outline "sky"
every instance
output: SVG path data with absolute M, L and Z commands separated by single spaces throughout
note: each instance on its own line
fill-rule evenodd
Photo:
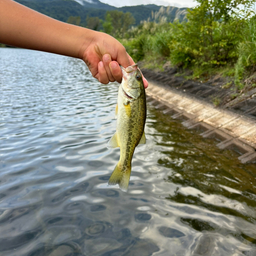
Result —
M 120 0 L 100 0 L 100 2 L 108 4 L 116 7 L 129 6 L 147 4 L 153 4 L 167 6 L 186 7 L 193 7 L 197 5 L 197 2 L 192 0 L 156 0 Z

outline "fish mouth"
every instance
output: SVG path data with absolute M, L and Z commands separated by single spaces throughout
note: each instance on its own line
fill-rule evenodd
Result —
M 138 64 L 135 64 L 131 66 L 129 66 L 124 70 L 128 73 L 131 73 L 137 70 L 137 68 Z
M 129 99 L 133 99 L 133 97 L 127 94 L 123 88 L 122 86 L 122 89 L 125 96 Z
M 139 64 L 135 64 L 130 66 L 129 66 L 126 68 L 125 68 L 120 65 L 120 66 L 122 70 L 123 71 L 127 73 L 131 73 L 137 69 L 138 65 Z

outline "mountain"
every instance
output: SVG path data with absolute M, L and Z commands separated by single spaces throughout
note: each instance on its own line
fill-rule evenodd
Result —
M 17 2 L 35 10 L 58 20 L 66 22 L 70 16 L 81 16 L 81 24 L 79 25 L 86 26 L 86 20 L 87 16 L 94 17 L 99 17 L 100 19 L 104 19 L 106 11 L 116 9 L 116 8 L 106 4 L 99 2 L 101 1 L 95 0 L 88 1 L 82 0 L 26 0 L 16 0 Z
M 98 17 L 103 20 L 105 19 L 105 15 L 106 11 L 113 10 L 118 10 L 124 12 L 131 12 L 135 19 L 137 26 L 141 21 L 146 20 L 152 16 L 152 12 L 158 12 L 161 6 L 154 5 L 149 5 L 129 6 L 118 8 L 103 3 L 98 0 L 15 0 L 18 2 L 37 11 L 59 20 L 66 22 L 70 16 L 80 16 L 81 20 L 80 26 L 86 26 L 86 17 Z M 172 11 L 168 20 L 171 21 L 175 18 L 175 14 L 177 10 L 182 10 L 187 8 L 181 8 L 173 7 Z
M 47 5 L 54 6 L 59 5 L 63 7 L 64 6 L 74 6 L 78 7 L 79 6 L 83 8 L 87 8 L 106 9 L 115 9 L 115 7 L 103 3 L 97 0 L 17 0 L 15 1 L 25 5 L 25 3 L 29 5 L 40 6 Z
M 136 24 L 134 25 L 139 25 L 141 21 L 146 20 L 147 20 L 152 17 L 152 12 L 157 12 L 160 10 L 161 6 L 150 4 L 151 5 L 146 5 L 130 6 L 122 7 L 118 8 L 118 10 L 124 12 L 131 12 L 136 21 Z M 170 12 L 168 18 L 167 16 L 167 21 L 172 23 L 177 16 L 176 14 L 179 13 L 179 16 L 182 21 L 185 16 L 185 15 L 183 11 L 188 9 L 186 8 L 170 7 Z

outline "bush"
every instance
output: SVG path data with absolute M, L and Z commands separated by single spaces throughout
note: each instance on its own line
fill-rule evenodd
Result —
M 148 50 L 149 44 L 148 37 L 146 34 L 142 34 L 139 36 L 131 40 L 122 41 L 122 42 L 126 48 L 127 52 L 128 52 L 135 62 L 137 62 L 145 58 L 145 55 Z
M 169 46 L 172 39 L 171 35 L 169 31 L 164 32 L 166 33 L 158 33 L 156 34 L 153 46 L 154 52 L 164 57 L 169 57 L 170 55 L 170 48 Z
M 188 22 L 178 23 L 174 23 L 172 27 L 172 31 L 174 39 L 171 46 L 171 59 L 174 65 L 183 65 L 184 67 L 188 67 L 192 65 L 201 66 L 206 66 L 211 67 L 225 65 L 229 62 L 234 62 L 237 58 L 237 46 L 240 40 L 240 36 L 243 24 L 240 20 L 230 19 L 228 22 L 224 23 L 217 21 L 211 21 L 204 24 L 198 24 L 198 20 L 189 20 Z
M 240 81 L 247 75 L 249 76 L 251 74 L 256 71 L 256 17 L 253 17 L 246 22 L 244 29 L 242 32 L 242 39 L 238 47 L 238 60 L 235 66 L 235 81 L 236 85 L 240 85 Z

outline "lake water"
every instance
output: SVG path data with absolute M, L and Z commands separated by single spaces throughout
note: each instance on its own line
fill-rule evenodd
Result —
M 172 119 L 149 105 L 146 126 L 147 143 L 138 147 L 134 153 L 131 178 L 128 192 L 124 192 L 116 187 L 106 185 L 119 157 L 119 149 L 107 149 L 107 142 L 115 131 L 116 122 L 114 115 L 117 98 L 118 84 L 102 85 L 93 78 L 82 61 L 66 57 L 29 50 L 0 48 L 0 256 L 32 256 L 132 255 L 145 256 L 149 255 L 206 256 L 229 256 L 256 255 L 256 164 L 240 164 L 236 152 L 216 148 L 217 141 L 204 139 L 195 131 L 188 130 L 178 121 Z

